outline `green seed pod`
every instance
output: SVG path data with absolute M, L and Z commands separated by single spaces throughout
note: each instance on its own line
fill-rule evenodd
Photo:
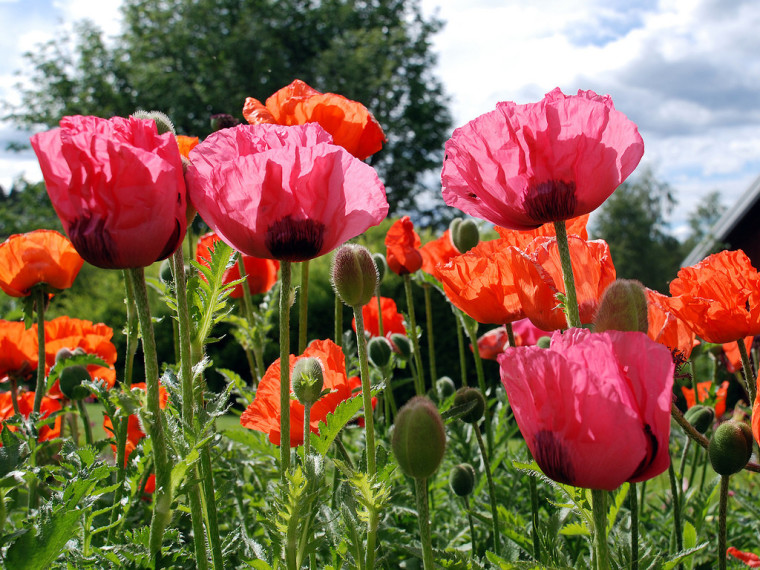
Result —
M 715 413 L 712 407 L 701 405 L 696 405 L 689 409 L 688 409 L 684 416 L 687 421 L 700 433 L 704 434 L 712 424 L 715 417 Z
M 75 365 L 64 368 L 61 372 L 59 378 L 59 385 L 62 393 L 68 398 L 72 400 L 76 400 L 85 398 L 90 394 L 89 390 L 81 386 L 82 382 L 86 380 L 88 381 L 92 380 L 91 376 L 85 367 L 80 365 Z
M 292 372 L 292 380 L 293 390 L 300 403 L 305 404 L 313 404 L 320 398 L 324 384 L 323 371 L 320 361 L 316 358 L 312 357 L 297 359 Z
M 403 360 L 407 360 L 411 357 L 412 353 L 412 343 L 410 339 L 405 335 L 398 333 L 392 333 L 390 339 L 390 340 L 395 347 L 397 352 Z
M 450 474 L 449 484 L 452 491 L 458 496 L 463 497 L 471 494 L 476 483 L 476 473 L 472 465 L 465 463 L 454 466 Z
M 384 276 L 387 272 L 388 268 L 386 259 L 384 255 L 380 253 L 376 253 L 371 256 L 375 262 L 378 273 L 378 285 L 383 281 Z
M 372 337 L 368 343 L 368 356 L 373 365 L 379 368 L 384 368 L 389 363 L 393 349 L 389 340 L 384 337 L 378 337 Z
M 456 391 L 454 402 L 454 407 L 459 406 L 476 400 L 476 406 L 468 412 L 459 417 L 463 422 L 475 424 L 484 416 L 486 403 L 484 395 L 478 389 L 471 387 L 463 387 Z
M 647 333 L 648 327 L 647 301 L 644 286 L 637 280 L 618 279 L 608 286 L 603 295 L 594 319 L 594 332 L 603 332 L 608 330 L 627 331 L 636 331 Z
M 539 348 L 543 348 L 546 349 L 550 348 L 551 344 L 551 337 L 547 336 L 542 336 L 537 339 L 536 344 Z
M 751 428 L 748 424 L 734 420 L 730 420 L 718 426 L 709 442 L 708 450 L 709 456 L 713 468 L 719 475 L 730 475 L 741 471 L 749 461 L 753 447 L 753 437 Z
M 394 431 L 392 437 L 392 450 L 402 471 L 407 475 L 419 479 L 425 479 L 432 475 L 438 468 L 443 458 L 446 445 L 446 435 L 442 419 L 434 403 L 428 398 L 424 396 L 415 396 L 399 410 L 394 423 Z
M 444 400 L 456 392 L 456 387 L 452 379 L 447 376 L 443 376 L 436 381 L 436 386 L 438 397 L 442 400 Z
M 374 297 L 378 282 L 378 272 L 371 254 L 367 248 L 354 244 L 348 244 L 340 248 L 335 255 L 332 266 L 332 284 L 337 294 L 345 304 L 351 307 L 360 307 L 370 302 Z
M 476 246 L 479 242 L 479 230 L 475 221 L 471 219 L 465 219 L 456 224 L 450 225 L 450 233 L 452 242 L 454 246 L 459 252 L 464 253 Z
M 147 119 L 152 120 L 155 122 L 157 129 L 159 135 L 169 132 L 176 136 L 176 131 L 172 122 L 165 113 L 158 111 L 152 111 L 138 110 L 131 114 L 134 117 L 140 119 Z

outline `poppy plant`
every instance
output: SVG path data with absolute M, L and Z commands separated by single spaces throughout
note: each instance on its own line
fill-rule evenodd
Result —
M 331 136 L 317 124 L 290 127 L 262 124 L 223 129 L 212 134 L 191 151 L 187 177 L 190 199 L 204 220 L 221 239 L 240 252 L 255 257 L 295 262 L 308 260 L 325 254 L 384 219 L 388 210 L 385 190 L 373 168 L 353 157 L 342 148 L 333 144 Z
M 53 230 L 40 229 L 23 234 L 12 235 L 0 245 L 0 287 L 6 294 L 16 297 L 28 296 L 35 285 L 44 284 L 48 293 L 55 293 L 71 287 L 84 261 L 67 238 Z
M 409 216 L 405 216 L 395 222 L 389 229 L 385 237 L 386 259 L 389 269 L 398 275 L 405 275 L 417 272 L 423 266 L 423 257 L 420 250 L 421 242 L 419 235 L 415 232 L 413 224 Z
M 716 418 L 722 417 L 726 410 L 726 404 L 729 382 L 724 380 L 718 388 L 715 395 L 715 402 L 714 406 Z M 710 393 L 713 383 L 711 380 L 702 382 L 698 382 L 697 387 L 700 403 L 704 402 L 710 398 Z M 693 388 L 681 387 L 682 393 L 686 401 L 687 408 L 690 408 L 697 404 Z
M 380 125 L 364 105 L 333 93 L 321 93 L 300 80 L 294 80 L 291 84 L 279 90 L 268 98 L 265 105 L 258 100 L 250 97 L 245 100 L 243 115 L 250 124 L 268 123 L 291 126 L 315 122 L 331 134 L 336 145 L 341 146 L 358 159 L 363 160 L 380 150 L 386 139 Z
M 23 322 L 0 320 L 0 381 L 7 381 L 9 377 L 24 378 L 30 375 L 37 368 L 38 358 L 38 340 L 36 327 L 27 329 Z
M 184 135 L 177 135 L 176 139 L 181 156 L 185 158 L 189 158 L 189 154 L 192 149 L 199 144 L 199 137 L 192 137 Z
M 558 87 L 537 103 L 518 105 L 512 102 L 498 103 L 496 109 L 477 118 L 456 130 L 445 145 L 445 158 L 441 177 L 444 202 L 471 215 L 510 229 L 522 230 L 535 228 L 545 223 L 565 220 L 591 212 L 600 206 L 633 171 L 643 155 L 644 144 L 635 124 L 615 108 L 610 97 L 598 95 L 592 91 L 580 91 L 574 96 L 566 96 Z
M 396 333 L 404 335 L 406 334 L 403 315 L 398 312 L 397 306 L 394 300 L 386 297 L 380 297 L 380 309 L 382 317 L 383 330 L 386 336 Z M 380 336 L 379 322 L 380 316 L 378 313 L 378 305 L 376 299 L 372 299 L 370 302 L 362 307 L 362 313 L 365 331 L 374 336 Z M 356 323 L 354 318 L 351 323 L 355 332 L 356 329 Z
M 685 362 L 689 357 L 695 344 L 695 334 L 689 325 L 675 314 L 671 309 L 670 298 L 655 291 L 647 288 L 645 292 L 647 300 L 648 324 L 648 336 L 653 340 L 669 348 L 674 355 L 681 361 Z
M 275 260 L 258 258 L 241 253 L 246 273 L 246 280 L 251 296 L 267 292 L 273 287 L 277 280 L 277 274 L 279 267 L 279 262 Z M 196 250 L 196 260 L 202 265 L 208 267 L 208 259 L 214 248 L 214 243 L 220 239 L 215 233 L 211 232 L 201 237 L 198 242 Z M 240 279 L 239 263 L 235 263 L 224 272 L 223 283 L 227 284 Z M 242 285 L 238 284 L 229 295 L 233 298 L 242 298 L 244 294 Z
M 728 547 L 726 551 L 727 554 L 732 556 L 742 562 L 748 567 L 753 568 L 760 568 L 760 556 L 754 553 L 750 552 L 745 552 L 738 549 L 734 547 Z
M 9 428 L 13 432 L 17 431 L 17 426 L 4 424 L 3 420 L 7 420 L 11 418 L 16 414 L 13 405 L 11 392 L 0 393 L 0 432 L 4 426 Z M 39 441 L 47 441 L 60 437 L 61 425 L 61 418 L 59 414 L 53 422 L 40 428 L 38 436 Z M 24 418 L 28 418 L 32 412 L 35 398 L 35 392 L 19 392 L 17 399 L 20 413 Z M 44 396 L 41 401 L 40 414 L 43 419 L 63 409 L 61 405 L 57 400 Z
M 598 490 L 615 490 L 623 483 L 643 481 L 662 473 L 669 465 L 670 412 L 674 365 L 668 350 L 642 333 L 613 331 L 594 333 L 584 329 L 571 329 L 563 333 L 555 332 L 549 349 L 534 347 L 507 348 L 499 358 L 501 378 L 518 425 L 535 460 L 547 476 L 558 482 Z
M 186 230 L 185 188 L 181 158 L 175 136 L 169 132 L 159 136 L 154 120 L 116 117 L 105 119 L 89 116 L 67 116 L 60 121 L 60 127 L 31 137 L 31 144 L 38 158 L 51 202 L 75 248 L 86 261 L 101 268 L 120 269 L 144 267 L 171 255 L 182 241 Z
M 313 433 L 318 433 L 319 422 L 324 421 L 328 413 L 333 412 L 341 402 L 352 396 L 352 387 L 346 373 L 344 356 L 341 348 L 329 340 L 314 340 L 306 349 L 303 354 L 297 357 L 290 354 L 290 366 L 291 374 L 296 361 L 313 356 L 318 359 L 323 369 L 324 387 L 329 392 L 317 400 L 311 407 L 310 428 Z M 281 445 L 280 416 L 280 361 L 278 358 L 267 370 L 258 387 L 255 398 L 241 416 L 241 426 L 268 434 L 270 441 L 276 445 Z M 290 431 L 289 446 L 295 447 L 303 444 L 304 432 L 303 428 L 304 408 L 295 398 L 290 398 Z M 292 383 L 289 393 L 293 394 Z
M 742 250 L 720 252 L 709 256 L 693 266 L 680 268 L 677 278 L 670 283 L 671 300 L 670 304 L 673 311 L 690 326 L 699 337 L 711 343 L 728 343 L 760 334 L 760 275 Z

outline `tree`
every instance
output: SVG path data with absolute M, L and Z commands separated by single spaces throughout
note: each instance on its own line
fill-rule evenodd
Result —
M 683 244 L 683 250 L 686 255 L 703 240 L 709 236 L 712 229 L 725 212 L 727 208 L 722 202 L 721 192 L 717 190 L 713 190 L 702 197 L 688 217 L 688 221 L 690 233 Z M 724 248 L 725 244 L 718 243 L 713 244 L 712 251 L 714 252 Z
M 31 183 L 22 178 L 15 181 L 7 195 L 0 187 L 0 242 L 6 240 L 10 235 L 24 233 L 38 229 L 53 229 L 63 234 L 62 225 L 50 202 L 43 182 Z
M 111 47 L 104 42 L 101 31 L 86 21 L 77 26 L 75 36 L 56 40 L 27 55 L 29 80 L 19 87 L 23 101 L 9 115 L 20 127 L 55 126 L 63 114 L 127 115 L 137 108 L 163 110 L 174 120 L 180 133 L 204 137 L 210 132 L 209 115 L 224 112 L 240 118 L 244 100 L 248 95 L 262 100 L 297 77 L 319 90 L 333 92 L 364 103 L 374 114 L 389 137 L 385 148 L 370 159 L 386 185 L 392 213 L 439 209 L 417 205 L 421 197 L 429 203 L 432 193 L 425 188 L 425 174 L 440 166 L 451 119 L 441 82 L 432 73 L 437 58 L 431 50 L 431 37 L 443 27 L 440 19 L 423 17 L 419 0 L 124 0 L 124 29 Z M 437 190 L 432 198 L 443 205 Z
M 604 239 L 609 245 L 618 278 L 637 279 L 647 286 L 661 292 L 667 292 L 669 281 L 675 277 L 683 254 L 680 242 L 666 231 L 666 217 L 676 203 L 668 184 L 656 179 L 651 171 L 646 169 L 636 179 L 624 182 L 607 200 L 598 211 L 592 227 L 592 236 Z

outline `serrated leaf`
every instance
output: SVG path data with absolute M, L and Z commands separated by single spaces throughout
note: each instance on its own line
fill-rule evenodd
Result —
M 326 423 L 320 420 L 318 428 L 319 435 L 311 433 L 311 444 L 314 450 L 323 456 L 327 454 L 330 446 L 338 434 L 353 417 L 358 413 L 362 406 L 362 395 L 357 395 L 342 402 L 337 406 L 334 412 L 328 414 L 326 418 Z M 384 385 L 378 385 L 371 390 L 373 396 L 377 395 L 382 389 Z
M 700 551 L 707 547 L 709 543 L 705 542 L 693 548 L 683 550 L 675 554 L 675 555 L 662 565 L 662 570 L 671 570 L 680 564 L 684 562 L 687 558 Z
M 36 527 L 37 532 L 28 532 L 22 535 L 9 547 L 5 559 L 6 567 L 18 570 L 40 570 L 48 568 L 59 555 L 64 546 L 79 530 L 77 522 L 81 515 L 81 511 L 74 509 L 69 509 L 67 505 L 63 505 L 54 511 L 50 518 L 42 521 Z

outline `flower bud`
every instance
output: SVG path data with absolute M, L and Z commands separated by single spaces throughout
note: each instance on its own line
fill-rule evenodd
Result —
M 443 458 L 446 445 L 446 437 L 443 422 L 438 410 L 432 401 L 424 396 L 415 396 L 400 409 L 395 419 L 392 440 L 392 450 L 403 473 L 417 479 L 425 479 L 432 475 L 438 468 Z
M 161 262 L 159 271 L 160 279 L 164 284 L 169 285 L 173 284 L 174 279 L 172 265 L 170 259 L 166 259 Z
M 687 410 L 687 411 L 684 415 L 685 419 L 700 433 L 704 434 L 712 424 L 715 417 L 715 411 L 710 407 L 702 405 L 696 405 Z
M 714 470 L 721 475 L 730 475 L 741 471 L 749 461 L 752 453 L 753 445 L 753 437 L 750 425 L 733 419 L 718 426 L 709 442 L 708 449 L 710 461 Z
M 351 307 L 360 307 L 370 302 L 374 297 L 378 282 L 378 272 L 371 254 L 367 248 L 354 244 L 343 245 L 337 252 L 333 260 L 332 271 L 332 284 L 337 294 L 345 304 Z
M 484 395 L 478 389 L 471 387 L 462 387 L 455 393 L 454 404 L 455 407 L 466 404 L 475 400 L 476 404 L 472 410 L 460 416 L 461 420 L 467 423 L 477 423 L 484 415 L 486 403 Z
M 375 262 L 378 273 L 378 285 L 383 279 L 388 270 L 387 262 L 385 256 L 380 253 L 376 253 L 371 256 Z
M 464 497 L 472 493 L 476 482 L 476 474 L 474 468 L 469 463 L 463 463 L 455 466 L 451 471 L 449 483 L 451 489 L 457 496 Z
M 449 225 L 451 240 L 454 246 L 460 253 L 464 253 L 476 246 L 479 242 L 479 230 L 475 221 L 471 219 L 463 219 L 465 220 L 456 219 L 457 224 L 453 222 Z
M 455 385 L 452 379 L 447 376 L 443 376 L 436 381 L 436 388 L 438 396 L 441 400 L 444 400 L 450 396 L 455 393 L 456 389 Z
M 536 341 L 536 345 L 540 348 L 546 349 L 550 348 L 551 344 L 551 337 L 547 336 L 542 336 Z
M 646 293 L 644 287 L 638 280 L 618 279 L 608 286 L 603 295 L 598 309 L 594 319 L 594 332 L 603 332 L 608 330 L 627 331 L 636 331 L 647 333 L 648 327 L 648 317 Z
M 393 333 L 390 337 L 391 342 L 402 359 L 407 360 L 411 357 L 412 353 L 412 343 L 410 339 L 405 335 L 398 333 Z
M 385 367 L 389 363 L 393 349 L 389 340 L 384 337 L 377 336 L 370 339 L 368 343 L 368 355 L 369 359 L 376 367 L 381 368 Z
M 89 390 L 81 386 L 82 382 L 86 380 L 89 381 L 92 379 L 85 366 L 78 365 L 65 367 L 61 372 L 59 378 L 59 385 L 62 393 L 68 398 L 72 400 L 76 400 L 85 398 L 90 394 Z
M 308 357 L 297 360 L 292 371 L 292 384 L 294 393 L 301 404 L 313 404 L 320 398 L 322 391 L 324 382 L 322 366 L 318 358 L 313 357 Z
M 134 117 L 140 119 L 147 119 L 152 120 L 155 122 L 157 129 L 159 135 L 169 132 L 176 136 L 176 131 L 172 122 L 166 114 L 162 112 L 154 110 L 153 111 L 137 110 L 131 115 Z
M 64 347 L 64 348 L 59 349 L 57 353 L 56 352 L 55 363 L 57 364 L 74 356 L 74 353 L 69 349 Z
M 215 114 L 210 116 L 210 124 L 213 131 L 217 131 L 222 129 L 229 128 L 236 126 L 241 122 L 231 115 L 223 113 Z

